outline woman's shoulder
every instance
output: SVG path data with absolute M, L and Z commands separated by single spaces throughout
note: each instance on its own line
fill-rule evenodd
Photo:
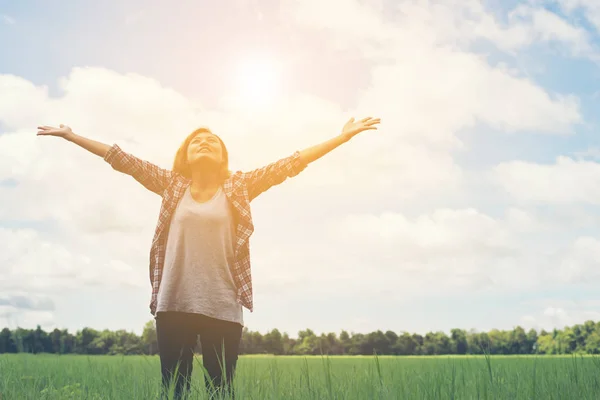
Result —
M 243 171 L 236 171 L 234 172 L 230 172 L 229 176 L 225 179 L 223 183 L 223 188 L 226 190 L 230 189 L 229 190 L 242 187 L 246 184 L 244 177 L 245 175 Z
M 191 183 L 191 179 L 188 178 L 176 172 L 172 171 L 171 170 L 172 174 L 170 181 L 170 182 L 167 188 L 167 191 L 171 191 L 184 189 L 188 187 Z

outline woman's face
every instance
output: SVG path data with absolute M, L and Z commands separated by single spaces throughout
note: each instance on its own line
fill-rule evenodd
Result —
M 199 132 L 190 142 L 187 151 L 187 158 L 188 164 L 193 165 L 201 163 L 202 164 L 209 163 L 207 164 L 220 165 L 223 161 L 223 153 L 221 143 L 217 136 L 210 132 Z

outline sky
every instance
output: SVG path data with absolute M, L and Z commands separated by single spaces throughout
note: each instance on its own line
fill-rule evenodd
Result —
M 595 0 L 516 1 L 484 0 L 238 0 L 224 4 L 206 1 L 161 2 L 132 0 L 99 2 L 63 1 L 59 5 L 30 0 L 17 2 L 0 1 L 0 324 L 9 327 L 124 329 L 140 333 L 150 316 L 149 250 L 161 200 L 129 177 L 114 171 L 103 160 L 59 138 L 36 137 L 36 126 L 67 124 L 78 134 L 109 144 L 118 144 L 126 151 L 168 169 L 183 138 L 197 127 L 208 126 L 228 144 L 232 170 L 254 169 L 338 135 L 349 117 L 381 117 L 378 131 L 365 131 L 304 170 L 253 201 L 254 234 L 251 243 L 256 311 L 244 315 L 246 327 L 263 332 L 276 328 L 295 336 L 302 328 L 322 332 L 391 330 L 421 333 L 459 328 L 479 330 L 523 328 L 552 329 L 600 318 L 600 228 L 600 118 L 595 112 L 600 104 L 600 4 Z

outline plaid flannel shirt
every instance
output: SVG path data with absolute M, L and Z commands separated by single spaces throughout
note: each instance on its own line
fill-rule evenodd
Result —
M 249 243 L 249 239 L 254 230 L 250 206 L 250 202 L 260 194 L 302 171 L 306 166 L 301 162 L 299 152 L 295 152 L 293 155 L 250 172 L 236 172 L 224 182 L 223 189 L 231 205 L 236 225 L 236 233 L 232 273 L 237 289 L 237 301 L 252 312 L 253 308 L 253 295 Z M 157 296 L 161 281 L 170 222 L 179 201 L 192 181 L 172 171 L 159 167 L 125 152 L 115 143 L 103 158 L 113 169 L 131 176 L 149 190 L 162 196 L 161 207 L 150 251 L 149 272 L 152 289 L 150 308 L 152 315 L 156 314 Z

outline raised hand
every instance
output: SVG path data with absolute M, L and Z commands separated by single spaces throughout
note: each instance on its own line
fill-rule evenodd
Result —
M 39 126 L 38 129 L 37 136 L 51 136 L 60 137 L 70 142 L 72 142 L 94 154 L 104 158 L 111 148 L 109 145 L 83 137 L 74 133 L 69 126 L 61 124 L 59 128 L 48 126 Z
M 345 124 L 342 130 L 342 134 L 348 139 L 352 138 L 359 133 L 368 130 L 377 130 L 377 126 L 374 126 L 380 123 L 380 119 L 378 118 L 367 117 L 355 122 L 354 118 L 352 118 Z
M 73 135 L 73 132 L 70 127 L 62 124 L 58 128 L 47 126 L 39 126 L 37 134 L 39 136 L 54 136 L 58 137 L 67 138 Z

